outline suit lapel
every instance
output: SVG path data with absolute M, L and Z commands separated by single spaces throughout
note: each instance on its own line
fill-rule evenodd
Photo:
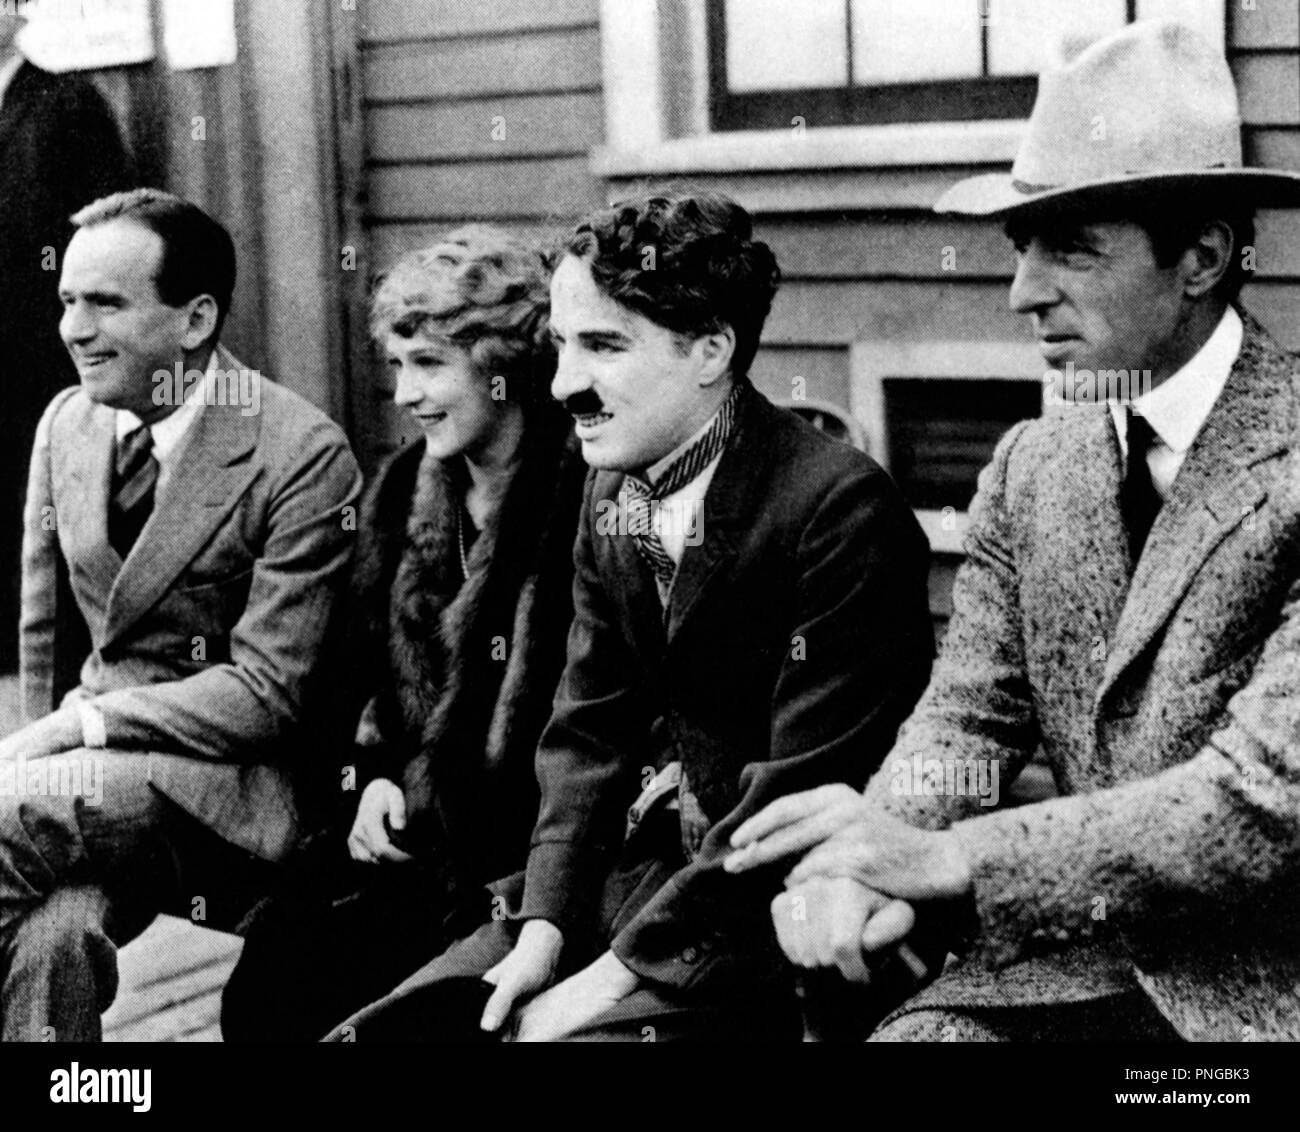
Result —
M 115 447 L 115 415 L 113 410 L 87 401 L 84 418 L 74 426 L 75 442 L 59 446 L 54 455 L 56 471 L 53 477 L 60 538 L 68 558 L 76 563 L 98 594 L 109 593 L 121 568 L 121 560 L 108 542 L 107 520 Z
M 1242 315 L 1247 327 L 1242 350 L 1206 423 L 1192 445 L 1153 526 L 1146 547 L 1136 567 L 1106 669 L 1103 692 L 1109 689 L 1156 635 L 1175 610 L 1207 559 L 1229 533 L 1262 504 L 1268 492 L 1252 467 L 1286 448 L 1289 419 L 1278 407 L 1288 392 L 1290 366 L 1254 320 Z
M 183 570 L 217 530 L 260 469 L 248 458 L 257 445 L 260 419 L 255 415 L 245 416 L 238 405 L 204 405 L 174 455 L 170 475 L 147 522 L 118 575 L 109 596 L 104 637 L 106 645 L 157 603 Z M 240 363 L 221 348 L 217 363 L 218 367 L 241 369 Z
M 1111 415 L 1104 405 L 1093 409 L 1080 406 L 1067 411 L 1087 413 L 1087 424 L 1076 434 L 1077 446 L 1063 449 L 1064 458 L 1058 465 L 1068 485 L 1064 491 L 1050 493 L 1050 521 L 1055 527 L 1079 532 L 1079 540 L 1070 553 L 1077 554 L 1076 563 L 1089 563 L 1087 593 L 1075 595 L 1071 601 L 1054 607 L 1056 615 L 1076 619 L 1081 604 L 1085 611 L 1084 634 L 1087 642 L 1088 665 L 1096 666 L 1094 644 L 1111 641 L 1129 588 L 1129 569 L 1127 537 L 1119 504 L 1122 470 L 1119 443 Z M 1085 468 L 1083 490 L 1078 489 L 1079 470 Z M 1093 683 L 1099 681 L 1099 667 L 1091 667 Z M 1048 579 L 1053 590 L 1059 586 L 1059 578 Z
M 606 591 L 616 594 L 624 609 L 624 617 L 631 639 L 647 664 L 657 663 L 662 654 L 664 643 L 663 614 L 652 573 L 637 549 L 635 540 L 624 528 L 622 523 L 602 521 L 602 507 L 598 506 L 595 518 L 595 539 L 602 557 L 608 557 L 613 566 L 609 574 L 617 583 Z M 622 475 L 616 475 L 609 481 L 607 493 L 598 497 L 610 507 L 609 514 L 622 514 L 618 510 L 619 490 L 623 479 Z
M 762 445 L 761 411 L 767 403 L 758 404 L 762 396 L 751 388 L 744 388 L 742 394 L 734 432 L 722 455 L 706 494 L 694 544 L 685 547 L 669 597 L 667 613 L 667 633 L 669 644 L 674 640 L 708 591 L 724 576 L 737 553 L 736 529 L 752 520 L 752 495 L 761 477 L 756 474 L 758 465 L 767 455 Z

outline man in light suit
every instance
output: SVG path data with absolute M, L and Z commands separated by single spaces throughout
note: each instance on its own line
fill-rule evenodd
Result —
M 334 602 L 350 555 L 360 475 L 342 431 L 305 400 L 247 370 L 217 343 L 236 275 L 233 244 L 224 228 L 190 203 L 154 190 L 135 190 L 99 200 L 77 214 L 60 281 L 61 333 L 82 381 L 54 398 L 37 429 L 26 505 L 20 638 L 25 728 L 0 742 L 0 932 L 5 978 L 0 998 L 4 1038 L 95 1039 L 115 982 L 113 948 L 165 908 L 218 924 L 240 914 L 240 899 L 294 840 L 303 785 L 310 780 L 313 725 L 324 722 L 319 683 Z
M 739 204 L 716 195 L 652 194 L 598 211 L 575 230 L 552 282 L 551 326 L 559 354 L 552 392 L 573 415 L 590 474 L 575 550 L 575 608 L 564 675 L 536 759 L 543 800 L 525 873 L 498 886 L 500 916 L 335 1033 L 360 1040 L 431 1039 L 454 1033 L 447 993 L 454 978 L 484 978 L 494 986 L 476 1023 L 497 1032 L 510 1017 L 521 1040 L 757 1039 L 800 1036 L 796 988 L 766 916 L 779 876 L 729 877 L 722 870 L 729 831 L 775 796 L 827 782 L 865 783 L 926 682 L 933 648 L 926 587 L 929 547 L 897 488 L 869 458 L 772 405 L 749 382 L 748 373 L 777 282 L 776 261 Z
M 954 595 L 955 616 L 931 685 L 863 797 L 834 789 L 782 800 L 736 832 L 731 870 L 805 852 L 771 910 L 787 956 L 865 980 L 871 960 L 902 942 L 938 938 L 954 955 L 939 977 L 882 1024 L 877 1040 L 1300 1039 L 1300 483 L 1300 358 L 1281 349 L 1236 301 L 1253 240 L 1252 205 L 1300 200 L 1296 175 L 1242 168 L 1236 93 L 1223 56 L 1179 24 L 1137 23 L 1047 74 L 1011 177 L 990 174 L 956 185 L 939 209 L 1003 218 L 1018 252 L 1010 304 L 1031 317 L 1052 380 L 1110 404 L 1073 404 L 1010 430 L 982 475 Z M 971 771 L 1009 783 L 1040 748 L 1062 796 L 1011 810 L 992 808 L 969 786 Z

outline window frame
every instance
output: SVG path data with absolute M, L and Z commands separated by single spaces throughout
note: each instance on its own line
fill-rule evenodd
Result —
M 1041 389 L 1043 410 L 1051 404 L 1045 366 L 1036 344 L 1016 341 L 925 340 L 909 341 L 875 339 L 854 341 L 850 348 L 849 410 L 865 431 L 867 453 L 888 471 L 890 466 L 886 382 L 893 380 L 1001 380 L 1035 384 Z M 946 515 L 947 509 L 918 508 L 913 510 L 935 554 L 961 555 L 969 519 L 967 510 L 954 508 L 951 516 Z
M 792 123 L 791 106 L 798 106 L 798 116 L 808 126 L 868 126 L 1025 119 L 1032 109 L 1037 87 L 1037 75 L 983 75 L 958 78 L 857 85 L 852 80 L 852 47 L 850 39 L 849 82 L 834 88 L 791 88 L 736 92 L 727 86 L 727 41 L 726 0 L 705 0 L 705 33 L 707 38 L 709 130 L 716 135 L 738 131 L 788 128 Z M 987 33 L 981 41 L 982 68 L 987 71 Z M 1127 0 L 1127 19 L 1132 22 L 1137 0 Z

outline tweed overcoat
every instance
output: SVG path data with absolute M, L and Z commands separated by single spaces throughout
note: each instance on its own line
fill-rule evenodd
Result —
M 1248 314 L 1244 342 L 1229 379 L 1179 471 L 1135 568 L 1130 563 L 1120 510 L 1121 456 L 1110 414 L 1104 405 L 1072 406 L 1010 430 L 981 476 L 954 595 L 955 613 L 932 681 L 867 792 L 873 803 L 924 828 L 952 827 L 972 866 L 977 924 L 971 949 L 911 1005 L 952 1006 L 1083 1000 L 1140 987 L 1180 1033 L 1191 1039 L 1300 1038 L 1300 453 L 1300 358 L 1281 350 Z M 1005 787 L 1040 748 L 1063 796 L 1015 809 L 986 809 L 973 794 L 906 792 L 898 773 L 912 759 L 990 760 Z

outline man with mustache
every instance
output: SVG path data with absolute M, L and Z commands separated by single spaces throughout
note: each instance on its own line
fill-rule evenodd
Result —
M 820 433 L 756 393 L 747 376 L 777 284 L 777 265 L 769 247 L 753 239 L 749 214 L 724 196 L 664 194 L 634 199 L 594 214 L 573 233 L 553 279 L 551 323 L 559 358 L 552 393 L 572 411 L 590 474 L 576 549 L 575 611 L 564 678 L 536 759 L 543 797 L 526 874 L 500 887 L 501 916 L 335 1032 L 362 1041 L 440 1033 L 438 983 L 482 976 L 492 985 L 480 1026 L 498 1032 L 509 1018 L 519 1040 L 758 1039 L 801 1034 L 794 983 L 766 916 L 780 876 L 728 877 L 721 870 L 730 832 L 772 798 L 820 783 L 865 783 L 926 681 L 933 651 L 926 586 L 928 548 L 916 522 L 890 478 L 866 456 Z
M 959 183 L 937 206 L 942 211 L 1003 218 L 1018 255 L 1010 305 L 1031 318 L 1054 381 L 1092 374 L 1111 404 L 1076 404 L 1011 429 L 982 475 L 954 597 L 955 615 L 932 683 L 863 797 L 838 787 L 782 799 L 735 832 L 734 872 L 807 851 L 771 910 L 786 953 L 801 967 L 834 967 L 856 981 L 867 977 L 864 961 L 912 937 L 918 922 L 956 955 L 941 976 L 883 1023 L 876 1040 L 1300 1040 L 1300 556 L 1300 357 L 1282 350 L 1237 301 L 1253 253 L 1253 206 L 1300 201 L 1300 175 L 1243 168 L 1236 94 L 1224 57 L 1180 24 L 1139 22 L 1047 73 L 1011 176 L 988 175 Z M 1007 811 L 981 809 L 977 797 L 897 790 L 897 768 L 916 757 L 988 764 L 1007 785 L 1040 749 L 1063 796 Z

